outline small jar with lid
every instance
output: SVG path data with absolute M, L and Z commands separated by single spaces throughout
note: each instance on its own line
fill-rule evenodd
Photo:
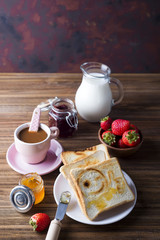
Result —
M 35 205 L 39 203 L 44 199 L 45 193 L 44 184 L 43 180 L 40 175 L 39 175 L 36 173 L 29 173 L 27 174 L 22 176 L 19 181 L 19 185 L 12 189 L 11 193 L 10 194 L 10 199 L 12 204 L 16 210 L 23 213 L 27 212 Z
M 23 185 L 29 187 L 32 191 L 34 195 L 35 199 L 34 205 L 35 205 L 39 203 L 43 200 L 45 195 L 44 182 L 40 175 L 39 175 L 36 173 L 29 173 L 27 174 L 22 176 L 19 182 L 19 185 Z
M 67 98 L 61 98 L 55 97 L 57 98 L 54 98 L 50 105 L 49 114 L 49 127 L 55 126 L 58 127 L 58 128 L 60 132 L 59 137 L 65 138 L 68 137 L 72 136 L 77 129 L 78 127 L 78 121 L 77 112 L 74 106 L 74 102 Z

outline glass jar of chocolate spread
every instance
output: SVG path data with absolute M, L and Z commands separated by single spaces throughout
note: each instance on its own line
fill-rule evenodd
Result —
M 49 127 L 55 126 L 58 127 L 58 128 L 60 132 L 59 137 L 65 138 L 68 137 L 72 136 L 75 131 L 77 130 L 78 126 L 78 121 L 77 112 L 75 109 L 74 104 L 70 99 L 66 98 L 61 98 L 55 97 L 51 103 L 50 101 L 49 116 Z

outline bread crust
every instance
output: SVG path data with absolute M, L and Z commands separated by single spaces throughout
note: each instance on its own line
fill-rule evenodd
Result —
M 64 165 L 70 164 L 78 161 L 85 158 L 90 155 L 100 150 L 104 151 L 105 155 L 106 155 L 106 159 L 110 159 L 110 155 L 109 155 L 107 147 L 103 144 L 99 144 L 94 146 L 84 149 L 86 150 L 78 151 L 63 151 L 61 154 L 61 158 Z

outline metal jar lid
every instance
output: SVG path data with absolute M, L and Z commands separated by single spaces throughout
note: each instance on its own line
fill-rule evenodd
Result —
M 29 211 L 32 207 L 34 205 L 35 199 L 34 195 L 32 191 L 29 187 L 22 185 L 20 185 L 13 188 L 10 194 L 10 200 L 13 206 L 18 212 L 25 213 Z

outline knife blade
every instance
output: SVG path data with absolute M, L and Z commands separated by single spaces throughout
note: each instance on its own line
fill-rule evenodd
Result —
M 71 198 L 71 195 L 69 191 L 66 191 L 62 193 L 60 197 L 59 203 L 57 209 L 55 217 L 55 219 L 51 221 L 47 234 L 46 239 L 44 240 L 57 240 L 60 232 L 61 228 L 62 225 L 60 221 L 63 219 L 67 209 L 69 203 Z
M 56 213 L 55 219 L 59 220 L 60 221 L 63 219 L 67 209 L 69 201 L 70 201 L 70 193 L 68 192 L 63 192 L 60 198 L 60 200 Z

